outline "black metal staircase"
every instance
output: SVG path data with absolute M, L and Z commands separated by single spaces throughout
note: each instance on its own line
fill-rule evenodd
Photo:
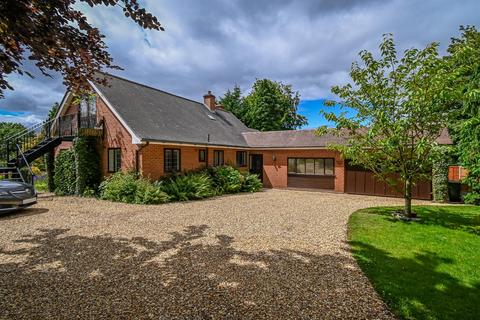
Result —
M 96 120 L 95 115 L 89 115 L 83 118 L 79 114 L 71 114 L 45 121 L 34 125 L 21 132 L 7 138 L 1 142 L 0 163 L 0 179 L 4 179 L 20 181 L 28 183 L 33 183 L 33 174 L 30 168 L 30 163 L 36 159 L 57 147 L 64 140 L 71 140 L 76 136 L 80 134 L 82 129 L 96 129 Z M 93 131 L 86 131 L 91 133 Z

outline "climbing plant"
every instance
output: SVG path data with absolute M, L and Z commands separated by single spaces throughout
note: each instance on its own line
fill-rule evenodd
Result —
M 73 195 L 76 190 L 76 176 L 75 159 L 75 155 L 73 149 L 69 149 L 60 152 L 55 161 L 55 172 L 54 179 L 55 189 L 55 193 L 61 195 Z
M 437 202 L 446 202 L 449 200 L 448 185 L 448 168 L 451 161 L 451 152 L 450 148 L 446 147 L 437 147 L 437 155 L 436 159 L 433 163 L 432 170 L 432 182 L 433 200 Z
M 100 158 L 96 146 L 97 141 L 95 138 L 85 137 L 77 137 L 74 142 L 74 147 L 73 148 L 75 156 L 76 182 L 75 193 L 78 195 L 83 195 L 86 191 L 90 192 L 93 190 L 97 190 L 101 180 Z
M 50 150 L 52 151 L 48 152 L 44 155 L 45 167 L 47 178 L 47 187 L 49 192 L 54 192 L 55 190 L 54 172 L 55 164 L 55 154 L 54 150 Z

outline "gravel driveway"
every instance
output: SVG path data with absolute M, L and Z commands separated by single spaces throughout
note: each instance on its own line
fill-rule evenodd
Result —
M 228 196 L 201 201 L 153 206 L 130 205 L 70 197 L 46 198 L 30 209 L 0 218 L 0 318 L 50 319 L 111 318 L 198 319 L 312 319 L 367 319 L 392 317 L 350 255 L 346 243 L 346 224 L 349 214 L 359 208 L 381 205 L 401 204 L 403 200 L 329 193 L 285 190 L 270 190 L 260 193 Z

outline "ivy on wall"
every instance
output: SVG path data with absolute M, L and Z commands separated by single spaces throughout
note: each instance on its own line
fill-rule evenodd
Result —
M 433 200 L 437 202 L 446 202 L 449 200 L 448 181 L 448 171 L 449 165 L 451 161 L 451 152 L 450 148 L 446 147 L 439 147 L 437 150 L 437 155 L 436 159 L 433 164 L 432 171 L 432 186 Z
M 95 138 L 83 137 L 77 137 L 74 141 L 73 147 L 75 155 L 76 177 L 76 195 L 83 195 L 86 191 L 97 190 L 101 180 L 100 158 L 96 146 L 97 141 Z
M 75 155 L 73 149 L 61 151 L 55 160 L 55 172 L 54 179 L 55 189 L 55 193 L 61 195 L 73 195 L 76 190 L 76 176 Z
M 97 139 L 86 137 L 77 137 L 74 141 L 73 148 L 61 152 L 57 157 L 55 161 L 55 170 L 54 177 L 55 193 L 62 195 L 79 195 L 90 194 L 98 189 L 101 179 L 100 157 L 96 148 Z
M 468 170 L 468 176 L 463 181 L 469 188 L 469 192 L 466 194 L 464 199 L 465 203 L 471 204 L 480 205 L 480 155 L 479 157 L 480 149 L 480 114 L 479 116 L 471 118 L 463 122 L 460 131 L 461 138 L 457 146 L 457 150 L 461 164 Z
M 45 154 L 44 158 L 46 174 L 47 174 L 47 187 L 49 192 L 54 192 L 55 190 L 54 172 L 55 164 L 55 152 L 56 151 L 52 150 L 51 151 Z

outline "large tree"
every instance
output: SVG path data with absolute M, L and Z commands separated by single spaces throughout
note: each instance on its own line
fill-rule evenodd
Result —
M 0 99 L 4 90 L 13 88 L 5 77 L 12 73 L 32 75 L 24 69 L 23 63 L 25 59 L 32 60 L 44 75 L 49 75 L 48 70 L 60 72 L 63 76 L 66 86 L 82 89 L 87 87 L 87 80 L 94 79 L 94 72 L 100 70 L 105 67 L 118 68 L 112 64 L 112 59 L 103 40 L 103 36 L 98 29 L 89 24 L 84 14 L 73 6 L 79 2 L 83 2 L 92 7 L 100 5 L 111 6 L 120 6 L 123 10 L 125 16 L 130 18 L 140 26 L 147 29 L 164 30 L 156 17 L 141 7 L 138 0 L 1 0 L 0 5 Z
M 474 26 L 460 27 L 461 35 L 459 38 L 453 38 L 448 50 L 449 55 L 444 58 L 451 70 L 454 77 L 454 82 L 455 94 L 450 105 L 454 111 L 455 121 L 452 121 L 451 126 L 452 131 L 457 144 L 457 152 L 461 164 L 468 169 L 468 175 L 464 182 L 470 187 L 470 191 L 465 198 L 465 202 L 473 203 L 480 205 L 480 95 L 480 33 Z
M 243 119 L 245 112 L 245 101 L 242 95 L 241 88 L 236 84 L 232 90 L 228 89 L 224 96 L 220 99 L 220 103 L 223 108 L 231 112 L 240 119 Z
M 412 187 L 416 182 L 431 177 L 432 162 L 436 153 L 437 139 L 448 123 L 449 115 L 448 108 L 445 102 L 451 91 L 448 86 L 450 74 L 438 54 L 438 43 L 432 43 L 422 50 L 410 49 L 404 51 L 403 57 L 399 59 L 392 35 L 385 35 L 380 47 L 380 58 L 375 58 L 373 54 L 364 50 L 359 53 L 363 64 L 353 63 L 350 72 L 352 83 L 344 86 L 334 86 L 331 91 L 342 99 L 341 104 L 356 110 L 355 116 L 348 116 L 344 113 L 338 114 L 323 111 L 326 117 L 337 125 L 332 131 L 345 138 L 346 144 L 331 145 L 331 147 L 342 152 L 345 158 L 374 172 L 377 178 L 387 181 L 399 190 L 403 191 L 405 202 L 404 214 L 410 217 L 415 216 L 411 209 Z M 395 175 L 401 179 L 402 185 L 395 185 Z M 324 133 L 327 128 L 321 128 L 318 133 Z
M 293 91 L 291 85 L 286 85 L 280 82 L 273 81 L 268 79 L 257 79 L 253 85 L 250 94 L 245 97 L 242 97 L 240 88 L 236 85 L 232 91 L 228 90 L 224 97 L 220 98 L 220 102 L 225 108 L 233 113 L 249 127 L 255 129 L 262 131 L 281 130 L 290 130 L 299 128 L 307 123 L 307 119 L 298 113 L 298 106 L 300 99 L 299 93 Z

